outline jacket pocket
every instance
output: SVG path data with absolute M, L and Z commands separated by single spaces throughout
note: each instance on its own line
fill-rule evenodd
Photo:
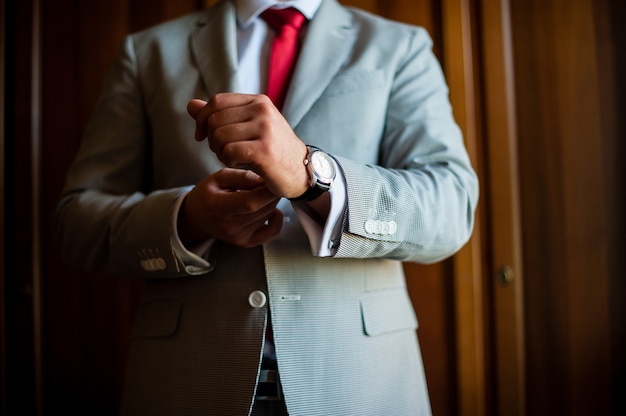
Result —
M 182 300 L 175 298 L 169 299 L 160 299 L 150 301 L 139 306 L 135 320 L 133 330 L 131 335 L 131 339 L 153 338 L 162 338 L 171 336 L 176 332 L 181 312 Z
M 395 289 L 389 289 L 372 292 L 365 295 L 360 299 L 360 305 L 365 335 L 374 336 L 402 330 L 417 329 L 418 323 L 411 301 L 404 287 Z

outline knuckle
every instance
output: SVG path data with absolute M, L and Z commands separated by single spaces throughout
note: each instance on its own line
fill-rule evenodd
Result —
M 254 102 L 260 104 L 271 104 L 272 102 L 271 100 L 267 94 L 259 94 L 257 95 L 256 95 L 253 101 Z
M 213 113 L 209 114 L 206 121 L 207 127 L 211 130 L 215 129 L 219 124 L 220 126 L 219 121 L 218 113 Z
M 225 98 L 225 94 L 223 93 L 218 93 L 214 95 L 209 99 L 209 103 L 213 108 L 217 107 L 223 102 Z
M 273 105 L 272 103 L 269 99 L 259 102 L 257 106 L 259 114 L 260 114 L 266 117 L 272 115 L 273 113 Z
M 272 134 L 271 133 L 274 127 L 274 124 L 270 118 L 266 117 L 260 117 L 258 121 L 258 126 L 261 131 L 267 134 L 268 133 Z
M 221 150 L 221 161 L 227 166 L 231 167 L 235 167 L 237 158 L 233 146 L 227 145 L 225 145 Z
M 248 198 L 243 203 L 243 207 L 242 207 L 246 213 L 253 213 L 258 211 L 260 207 L 259 208 L 259 204 L 256 200 Z

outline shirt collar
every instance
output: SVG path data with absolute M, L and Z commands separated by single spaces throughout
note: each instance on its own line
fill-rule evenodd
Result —
M 282 7 L 280 8 L 292 7 L 298 9 L 308 20 L 312 19 L 323 0 L 245 0 L 235 0 L 236 10 L 238 22 L 242 27 L 245 27 L 253 21 L 264 11 L 268 8 L 273 6 Z

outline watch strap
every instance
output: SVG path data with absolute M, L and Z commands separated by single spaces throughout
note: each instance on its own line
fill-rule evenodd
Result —
M 314 185 L 308 188 L 303 194 L 299 196 L 294 198 L 290 198 L 289 200 L 295 202 L 308 202 L 314 200 L 320 196 L 330 188 L 326 188 L 326 189 L 318 184 L 314 184 Z

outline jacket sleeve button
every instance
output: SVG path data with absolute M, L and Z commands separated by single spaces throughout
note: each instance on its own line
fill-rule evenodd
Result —
M 257 309 L 262 307 L 266 305 L 267 299 L 266 295 L 262 291 L 258 290 L 251 292 L 248 299 L 249 303 L 252 307 Z
M 389 235 L 392 235 L 396 233 L 398 228 L 397 224 L 395 221 L 391 221 L 390 223 L 389 221 L 389 229 L 388 231 Z

